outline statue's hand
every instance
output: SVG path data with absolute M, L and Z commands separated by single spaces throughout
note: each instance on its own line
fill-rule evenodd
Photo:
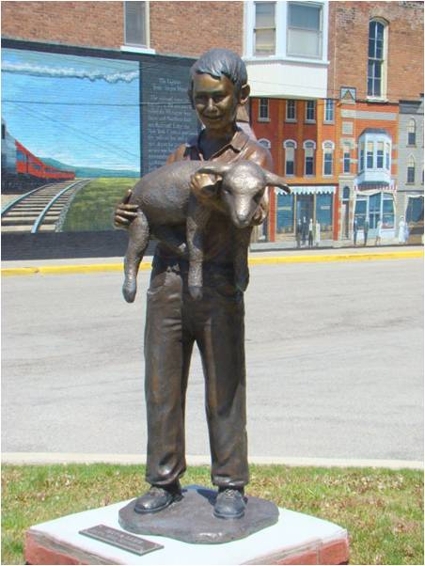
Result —
M 114 224 L 115 228 L 122 229 L 128 229 L 131 223 L 137 216 L 138 204 L 129 204 L 130 199 L 132 195 L 132 191 L 133 190 L 129 189 L 126 194 L 121 203 L 118 204 L 114 212 Z
M 196 197 L 200 202 L 205 202 L 216 196 L 217 192 L 217 179 L 213 176 L 206 173 L 201 173 L 195 172 L 190 179 L 190 190 Z

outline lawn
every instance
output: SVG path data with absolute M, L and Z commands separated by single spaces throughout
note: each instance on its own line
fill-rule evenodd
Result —
M 246 494 L 271 500 L 279 506 L 331 521 L 348 530 L 350 537 L 350 564 L 424 564 L 423 541 L 423 472 L 414 470 L 290 467 L 279 465 L 262 466 L 254 464 L 251 468 L 251 481 Z M 2 465 L 2 564 L 24 564 L 23 545 L 25 531 L 32 525 L 62 516 L 132 498 L 142 493 L 147 486 L 144 481 L 144 467 L 134 465 L 82 464 L 77 465 L 21 466 Z M 197 484 L 210 486 L 209 467 L 194 467 L 189 469 L 184 478 L 184 485 Z
M 113 213 L 116 206 L 122 199 L 128 190 L 134 186 L 137 180 L 136 178 L 96 178 L 78 192 L 71 204 L 62 227 L 62 231 L 86 231 L 113 230 Z

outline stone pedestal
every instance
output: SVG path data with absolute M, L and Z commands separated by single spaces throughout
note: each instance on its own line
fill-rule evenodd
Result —
M 276 523 L 251 534 L 242 533 L 242 538 L 228 542 L 195 544 L 163 536 L 148 534 L 132 534 L 122 528 L 122 510 L 131 508 L 132 501 L 125 501 L 108 506 L 67 516 L 31 527 L 26 533 L 25 550 L 25 561 L 31 565 L 68 564 L 163 565 L 188 565 L 293 564 L 348 564 L 348 535 L 346 530 L 330 522 L 282 508 L 277 509 L 278 515 Z M 125 546 L 127 550 L 90 537 L 80 532 L 103 524 L 97 531 L 104 532 L 112 529 L 112 538 Z M 225 532 L 234 528 L 237 520 L 230 521 L 213 519 L 218 522 L 219 530 Z M 194 530 L 199 530 L 197 523 L 193 520 L 192 525 Z M 156 520 L 161 523 L 161 512 Z

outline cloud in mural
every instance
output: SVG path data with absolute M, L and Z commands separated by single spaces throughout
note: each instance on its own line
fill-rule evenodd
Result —
M 54 67 L 35 65 L 28 63 L 15 63 L 6 61 L 2 63 L 2 72 L 14 73 L 37 77 L 70 78 L 83 79 L 87 79 L 93 82 L 99 80 L 103 80 L 110 84 L 114 84 L 120 82 L 130 83 L 139 78 L 139 70 L 134 70 L 123 72 L 105 73 L 98 70 L 76 69 L 72 67 L 65 68 L 61 67 L 54 68 Z

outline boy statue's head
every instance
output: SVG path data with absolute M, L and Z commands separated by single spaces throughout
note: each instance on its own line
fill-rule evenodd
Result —
M 238 107 L 242 106 L 247 102 L 250 92 L 250 88 L 247 82 L 247 72 L 245 64 L 239 55 L 229 49 L 215 48 L 206 52 L 195 62 L 190 71 L 190 86 L 188 92 L 192 106 L 199 112 L 196 102 L 196 98 L 200 89 L 200 77 L 207 75 L 224 86 L 227 93 L 231 88 L 235 115 Z

